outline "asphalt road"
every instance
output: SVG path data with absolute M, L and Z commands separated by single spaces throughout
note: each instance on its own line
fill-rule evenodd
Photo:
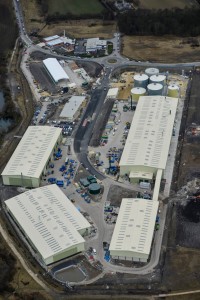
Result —
M 88 159 L 87 154 L 88 150 L 88 146 L 94 127 L 96 121 L 98 116 L 99 111 L 100 112 L 104 102 L 108 89 L 108 85 L 109 83 L 108 78 L 110 73 L 110 69 L 108 69 L 106 73 L 106 74 L 102 80 L 101 86 L 95 90 L 92 91 L 91 98 L 78 129 L 77 130 L 74 140 L 74 150 L 77 155 L 78 158 L 80 163 L 86 168 L 87 168 L 90 173 L 96 176 L 99 180 L 104 180 L 105 176 L 98 172 L 91 164 Z M 88 117 L 92 121 L 88 122 L 86 126 L 83 126 L 83 124 Z

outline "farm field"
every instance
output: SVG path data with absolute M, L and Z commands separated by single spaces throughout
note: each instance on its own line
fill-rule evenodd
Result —
M 192 7 L 193 5 L 197 6 L 196 5 L 195 1 L 183 0 L 161 0 L 163 1 L 157 0 L 150 0 L 152 1 L 146 0 L 140 0 L 140 6 L 141 8 L 150 9 L 170 9 L 175 7 L 183 9 L 183 8 L 188 7 Z
M 122 54 L 132 59 L 143 61 L 158 62 L 164 62 L 168 63 L 172 62 L 185 62 L 200 61 L 200 56 L 199 47 L 193 48 L 188 44 L 186 42 L 188 38 L 182 38 L 171 36 L 162 37 L 144 36 L 123 36 L 122 42 L 123 44 Z
M 23 0 L 21 0 L 21 6 L 23 10 L 24 19 L 26 26 L 27 32 L 31 32 L 31 31 L 36 29 L 40 29 L 45 26 L 44 18 L 40 9 L 40 7 L 37 2 L 36 0 L 29 1 Z
M 56 24 L 53 24 L 47 25 L 40 31 L 40 35 L 44 37 L 45 36 L 64 33 L 63 32 L 64 29 L 66 33 L 66 35 L 76 38 L 99 37 L 108 38 L 112 38 L 114 33 L 116 30 L 116 23 L 113 21 L 106 22 L 106 23 L 100 20 L 92 19 L 88 20 L 73 20 L 65 22 L 60 22 Z
M 99 14 L 103 11 L 104 7 L 102 5 L 99 0 L 89 0 L 85 1 L 81 0 L 47 0 L 48 6 L 48 14 L 51 15 L 58 13 L 63 15 L 69 13 L 77 16 L 86 14 L 89 15 L 94 15 Z

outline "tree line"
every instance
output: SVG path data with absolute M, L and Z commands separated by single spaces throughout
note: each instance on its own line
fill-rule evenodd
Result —
M 84 19 L 88 19 L 93 18 L 107 20 L 112 20 L 114 19 L 114 15 L 113 12 L 109 6 L 108 6 L 106 1 L 104 0 L 100 0 L 100 1 L 104 8 L 102 12 L 95 14 L 84 14 L 76 15 L 69 13 L 64 13 L 56 12 L 53 14 L 48 14 L 49 7 L 48 2 L 47 0 L 37 0 L 37 2 L 40 6 L 43 14 L 45 16 L 46 24 L 58 21 Z
M 118 25 L 120 32 L 129 35 L 149 35 L 160 36 L 165 35 L 190 36 L 196 36 L 200 35 L 200 9 L 180 9 L 176 8 L 176 9 L 167 10 L 169 9 L 161 10 L 148 10 L 144 9 L 132 10 L 122 14 L 119 14 L 117 18 L 118 20 Z

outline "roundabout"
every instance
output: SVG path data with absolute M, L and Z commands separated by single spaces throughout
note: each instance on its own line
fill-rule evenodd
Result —
M 110 64 L 115 64 L 119 61 L 118 60 L 114 58 L 111 58 L 106 61 Z

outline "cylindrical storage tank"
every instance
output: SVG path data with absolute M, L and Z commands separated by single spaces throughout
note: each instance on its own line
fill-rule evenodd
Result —
M 145 74 L 150 77 L 153 75 L 158 75 L 159 73 L 159 69 L 155 68 L 148 68 L 145 70 Z
M 136 74 L 134 77 L 134 87 L 141 87 L 146 88 L 148 83 L 149 77 L 145 74 Z
M 163 85 L 159 83 L 151 83 L 147 86 L 148 94 L 149 95 L 162 95 L 163 91 Z
M 166 81 L 166 76 L 164 75 L 159 74 L 157 75 L 152 75 L 150 78 L 150 83 L 158 83 L 164 85 Z
M 173 97 L 178 98 L 179 96 L 179 87 L 176 85 L 169 85 L 168 88 L 167 94 L 169 97 Z
M 141 87 L 135 87 L 131 89 L 131 94 L 133 102 L 134 101 L 138 101 L 140 96 L 144 96 L 146 93 L 146 89 Z
M 89 185 L 89 193 L 92 194 L 99 194 L 101 189 L 101 186 L 100 185 L 96 183 L 93 183 Z

